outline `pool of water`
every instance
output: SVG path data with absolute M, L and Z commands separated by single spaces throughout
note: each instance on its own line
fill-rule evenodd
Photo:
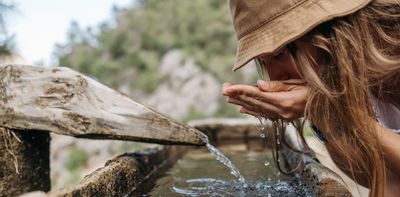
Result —
M 305 187 L 298 178 L 285 176 L 280 174 L 273 163 L 271 152 L 269 150 L 260 152 L 241 150 L 236 150 L 232 148 L 221 150 L 233 163 L 244 177 L 246 182 L 240 182 L 236 177 L 231 174 L 229 169 L 216 160 L 214 156 L 206 149 L 196 149 L 190 151 L 174 165 L 171 169 L 167 171 L 165 176 L 157 180 L 154 187 L 146 196 L 241 196 L 307 196 L 314 196 L 311 191 Z

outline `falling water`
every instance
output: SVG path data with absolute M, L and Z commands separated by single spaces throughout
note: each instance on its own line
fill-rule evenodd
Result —
M 266 133 L 267 121 L 268 119 L 265 118 L 260 116 L 256 116 L 257 120 L 258 119 L 260 123 L 260 137 L 263 138 L 267 138 L 267 131 Z
M 263 138 L 267 139 L 268 141 L 267 136 L 267 132 L 265 131 L 267 126 L 267 123 L 268 119 L 264 117 L 258 116 L 254 116 L 259 120 L 260 124 L 260 137 Z M 270 163 L 267 159 L 264 164 L 265 166 L 269 166 L 270 164 Z
M 216 158 L 219 161 L 231 170 L 231 174 L 235 176 L 239 181 L 240 182 L 244 184 L 246 181 L 246 179 L 241 175 L 239 171 L 233 163 L 220 151 L 212 145 L 210 143 L 207 136 L 205 135 L 199 137 L 205 143 L 207 148 Z
M 200 137 L 205 143 L 208 149 L 216 158 L 219 161 L 230 169 L 230 173 L 235 176 L 238 180 L 240 182 L 244 184 L 246 181 L 244 177 L 242 176 L 240 172 L 230 160 L 220 151 L 215 147 L 210 144 L 208 139 L 205 135 Z M 267 119 L 263 117 L 257 117 L 260 122 L 260 137 L 265 138 L 267 137 L 266 134 L 265 130 L 267 125 Z M 269 167 L 270 163 L 267 161 L 265 161 L 264 165 Z M 277 145 L 281 142 L 277 141 Z
M 238 180 L 239 182 L 244 183 L 245 183 L 245 179 L 241 174 L 239 171 L 231 161 L 220 151 L 215 147 L 210 144 L 207 136 L 204 135 L 199 138 L 202 139 L 204 143 L 205 141 L 206 146 L 211 153 L 216 157 L 216 159 L 226 166 L 230 169 L 230 173 L 235 176 Z
M 240 182 L 245 183 L 245 178 L 241 175 L 239 171 L 227 157 L 221 152 L 216 148 L 207 142 L 206 141 L 206 145 L 208 149 L 216 158 L 216 159 L 222 163 L 230 169 L 230 173 L 236 177 Z

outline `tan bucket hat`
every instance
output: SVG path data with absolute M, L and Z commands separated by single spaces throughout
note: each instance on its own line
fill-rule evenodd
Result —
M 299 38 L 318 25 L 334 18 L 350 14 L 358 10 L 368 4 L 372 0 L 229 0 L 229 4 L 238 41 L 236 60 L 233 69 L 234 71 L 242 67 L 248 62 L 259 55 L 271 53 L 285 45 Z

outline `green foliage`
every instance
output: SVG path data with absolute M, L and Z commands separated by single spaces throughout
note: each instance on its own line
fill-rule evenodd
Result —
M 55 176 L 51 176 L 50 181 L 51 188 L 54 189 L 57 184 L 56 177 Z
M 70 151 L 68 158 L 65 162 L 64 164 L 67 169 L 71 172 L 75 171 L 79 169 L 85 165 L 87 161 L 88 156 L 86 152 L 83 150 L 79 148 L 75 147 L 73 147 Z
M 8 35 L 6 28 L 5 20 L 7 12 L 9 12 L 13 10 L 14 8 L 14 4 L 12 1 L 0 0 L 0 56 L 9 55 L 11 54 L 11 49 L 14 48 L 14 36 L 12 36 Z
M 128 88 L 129 93 L 133 96 L 140 99 L 149 95 L 163 82 L 159 72 L 159 66 L 163 57 L 168 51 L 177 49 L 182 51 L 185 59 L 193 59 L 203 72 L 211 73 L 221 84 L 226 81 L 234 83 L 250 83 L 257 80 L 248 76 L 244 81 L 243 73 L 239 72 L 233 73 L 231 67 L 235 59 L 236 45 L 235 36 L 227 2 L 212 0 L 139 0 L 134 6 L 126 8 L 114 8 L 112 20 L 101 24 L 96 27 L 83 29 L 77 22 L 72 22 L 68 34 L 68 42 L 58 45 L 54 53 L 62 66 L 67 66 L 92 76 L 113 88 Z M 224 101 L 220 101 L 220 105 L 216 117 L 243 117 L 234 107 L 229 105 Z M 184 121 L 205 116 L 191 109 Z
M 205 115 L 202 113 L 193 108 L 190 108 L 188 112 L 184 117 L 182 120 L 183 122 L 187 122 L 191 120 L 201 119 L 205 118 Z
M 76 169 L 72 171 L 70 172 L 72 173 L 70 173 L 66 182 L 66 186 L 74 185 L 74 184 L 78 183 L 81 177 L 81 171 L 80 169 Z
M 61 65 L 68 66 L 95 77 L 101 81 L 115 88 L 127 85 L 132 88 L 131 91 L 140 90 L 150 94 L 157 87 L 160 82 L 158 69 L 162 56 L 171 49 L 181 49 L 186 56 L 194 58 L 204 71 L 210 72 L 220 80 L 227 80 L 227 74 L 231 75 L 231 65 L 234 61 L 235 47 L 235 38 L 228 8 L 226 1 L 204 0 L 142 0 L 132 7 L 124 9 L 114 8 L 114 17 L 112 22 L 99 25 L 94 31 L 92 27 L 84 31 L 76 22 L 71 23 L 68 35 L 68 41 L 64 44 L 59 44 L 55 53 Z

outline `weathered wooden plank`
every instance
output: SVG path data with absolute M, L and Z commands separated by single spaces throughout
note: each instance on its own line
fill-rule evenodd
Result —
M 108 87 L 93 79 L 71 69 L 63 67 L 43 67 L 19 65 L 7 65 L 0 67 L 0 126 L 16 129 L 29 130 L 43 130 L 65 135 L 69 135 L 77 137 L 94 138 L 127 140 L 166 144 L 191 144 L 200 145 L 205 143 L 201 140 L 202 133 L 190 127 L 183 125 L 119 92 Z

